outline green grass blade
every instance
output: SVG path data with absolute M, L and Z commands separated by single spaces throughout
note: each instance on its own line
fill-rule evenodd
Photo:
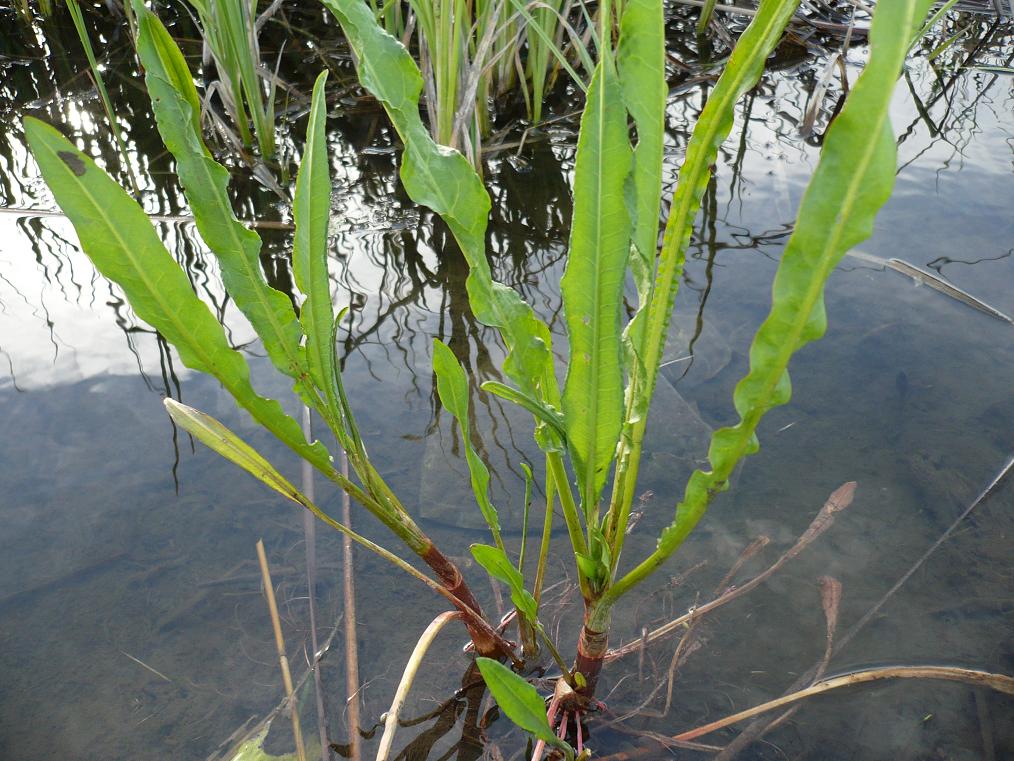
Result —
M 401 177 L 409 197 L 439 214 L 451 229 L 471 269 L 466 285 L 471 305 L 478 319 L 485 324 L 499 329 L 509 351 L 503 370 L 527 394 L 554 402 L 556 381 L 552 374 L 549 330 L 515 291 L 493 280 L 485 252 L 485 236 L 490 200 L 476 171 L 459 152 L 436 145 L 419 117 L 419 104 L 422 82 L 418 69 L 405 48 L 378 25 L 369 7 L 361 0 L 323 0 L 324 4 L 338 19 L 359 61 L 359 75 L 362 85 L 382 103 L 405 146 L 401 167 Z
M 100 69 L 98 65 L 78 0 L 67 0 L 67 6 L 94 79 L 107 119 L 120 155 L 120 159 L 132 188 L 137 196 L 141 193 L 139 188 L 122 135 L 118 120 L 116 116 Z
M 773 284 L 771 312 L 758 330 L 750 349 L 750 370 L 737 386 L 733 396 L 740 423 L 714 432 L 709 452 L 711 470 L 693 472 L 673 523 L 662 533 L 656 551 L 611 588 L 606 605 L 653 571 L 682 543 L 704 512 L 713 495 L 725 489 L 733 469 L 743 457 L 757 450 L 756 429 L 765 412 L 790 400 L 791 388 L 787 367 L 794 352 L 823 335 L 827 325 L 822 293 L 827 279 L 847 250 L 869 237 L 877 213 L 889 197 L 895 181 L 896 147 L 889 117 L 891 97 L 906 56 L 913 31 L 925 14 L 931 0 L 901 0 L 878 4 L 871 29 L 869 61 L 842 110 L 828 130 L 819 163 L 802 200 L 795 229 L 786 246 Z
M 308 445 L 299 423 L 287 415 L 277 401 L 259 396 L 251 385 L 249 368 L 243 355 L 231 348 L 223 328 L 205 304 L 194 293 L 184 271 L 165 248 L 141 207 L 111 178 L 52 127 L 33 118 L 25 118 L 25 131 L 30 147 L 59 206 L 74 225 L 84 251 L 103 275 L 121 286 L 137 316 L 157 329 L 177 350 L 185 365 L 216 377 L 244 409 L 292 449 L 323 471 L 333 471 L 328 453 L 321 444 Z
M 329 279 L 327 247 L 331 194 L 331 186 L 325 134 L 326 115 L 324 89 L 327 74 L 323 71 L 314 84 L 304 152 L 297 176 L 293 207 L 295 230 L 293 245 L 293 273 L 296 284 L 305 296 L 300 312 L 300 319 L 306 338 L 306 351 L 311 373 L 317 387 L 325 393 L 327 403 L 335 419 L 341 417 L 337 393 L 337 371 L 334 346 L 331 342 L 335 323 Z
M 136 9 L 139 26 L 138 52 L 146 73 L 146 82 L 159 130 L 166 145 L 175 158 L 179 177 L 202 237 L 220 262 L 223 280 L 227 290 L 259 336 L 272 363 L 281 371 L 296 380 L 296 390 L 310 406 L 317 406 L 308 382 L 309 370 L 301 345 L 302 331 L 288 296 L 270 287 L 266 281 L 259 260 L 261 241 L 257 234 L 243 225 L 236 217 L 228 196 L 229 172 L 213 159 L 202 139 L 199 120 L 200 100 L 182 53 L 158 18 L 138 2 Z
M 530 13 L 523 0 L 510 0 L 515 10 L 524 20 L 530 47 L 534 38 L 538 40 L 538 44 L 534 46 L 536 53 L 537 60 L 541 62 L 544 78 L 544 71 L 548 54 L 552 54 L 571 77 L 574 82 L 581 90 L 587 92 L 587 87 L 579 73 L 572 67 L 565 54 L 555 43 L 552 37 L 546 29 L 546 20 L 556 20 L 556 15 L 552 7 L 543 7 L 539 9 L 543 14 L 542 20 L 537 19 Z M 586 48 L 579 44 L 575 46 L 583 65 L 587 71 L 593 71 L 595 66 Z
M 500 525 L 497 511 L 489 497 L 489 487 L 490 475 L 487 467 L 472 445 L 470 428 L 468 383 L 465 372 L 449 347 L 439 340 L 434 340 L 433 367 L 437 380 L 437 389 L 441 402 L 457 421 L 461 431 L 472 488 L 477 503 L 485 521 L 489 527 L 497 547 L 503 550 Z
M 585 511 L 592 512 L 608 475 L 622 423 L 623 379 L 620 330 L 622 290 L 630 249 L 631 220 L 623 194 L 631 167 L 631 151 L 621 90 L 612 59 L 606 52 L 601 59 L 592 78 L 580 128 L 574 174 L 574 208 L 567 265 L 560 283 L 570 345 L 568 371 L 561 399 L 568 442 Z

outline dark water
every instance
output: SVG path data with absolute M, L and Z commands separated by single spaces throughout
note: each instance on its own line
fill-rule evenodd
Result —
M 282 694 L 270 625 L 259 585 L 253 544 L 263 537 L 273 568 L 291 660 L 302 673 L 309 648 L 302 517 L 251 480 L 173 430 L 160 407 L 163 394 L 177 396 L 232 426 L 295 478 L 298 464 L 241 416 L 214 382 L 187 370 L 78 251 L 70 224 L 58 217 L 2 211 L 0 226 L 0 758 L 203 759 L 238 728 L 274 708 Z M 1012 328 L 865 258 L 846 257 L 826 293 L 830 332 L 794 361 L 794 400 L 765 418 L 761 445 L 676 559 L 615 612 L 617 644 L 706 600 L 746 545 L 761 534 L 772 542 L 738 577 L 740 584 L 792 545 L 833 488 L 857 480 L 857 499 L 826 534 L 762 587 L 704 620 L 696 630 L 698 648 L 678 672 L 672 705 L 663 716 L 666 688 L 620 727 L 593 727 L 593 746 L 603 755 L 637 743 L 623 728 L 671 734 L 778 695 L 822 655 L 826 634 L 816 579 L 831 574 L 844 586 L 839 630 L 850 628 L 949 526 L 1014 451 L 1014 346 Z M 434 336 L 449 342 L 478 381 L 496 376 L 498 345 L 466 309 L 465 265 L 437 225 L 404 197 L 396 182 L 397 151 L 381 114 L 348 96 L 332 104 L 334 301 L 354 308 L 345 346 L 347 385 L 381 470 L 450 555 L 466 556 L 468 543 L 481 540 L 455 435 L 435 403 L 429 351 Z M 628 562 L 648 552 L 714 427 L 732 422 L 731 389 L 745 370 L 748 341 L 768 306 L 769 285 L 840 85 L 834 81 L 812 138 L 800 137 L 799 123 L 826 59 L 813 52 L 783 57 L 741 108 L 705 200 L 678 304 L 671 363 L 653 413 L 653 440 L 642 482 L 644 513 L 624 552 Z M 897 92 L 894 125 L 899 141 L 898 187 L 861 252 L 880 258 L 898 257 L 933 272 L 1007 313 L 1014 313 L 1014 76 L 975 67 L 1010 64 L 1013 30 L 982 20 L 930 68 L 924 57 L 912 62 Z M 874 664 L 945 664 L 1014 674 L 1014 493 L 1008 483 L 971 515 L 831 662 L 829 674 Z M 755 758 L 860 759 L 1014 759 L 1012 698 L 958 684 L 906 680 L 817 698 L 748 752 Z M 21 139 L 20 116 L 36 114 L 60 125 L 114 170 L 118 166 L 69 24 L 16 28 L 8 11 L 4 19 L 0 125 L 0 203 L 11 209 L 55 208 Z M 497 277 L 522 291 L 560 332 L 558 284 L 566 241 L 575 125 L 567 119 L 528 140 L 522 152 L 493 155 L 486 170 L 494 203 L 490 248 Z M 367 730 L 387 707 L 410 647 L 442 604 L 370 556 L 356 556 L 362 718 Z M 130 61 L 128 43 L 110 23 L 96 43 L 112 62 L 108 74 L 150 212 L 186 215 Z M 248 356 L 261 392 L 292 401 L 223 291 L 215 266 L 190 223 L 158 222 L 163 237 Z M 513 546 L 518 544 L 521 460 L 533 452 L 526 420 L 488 398 L 476 397 L 477 415 Z M 635 710 L 669 671 L 674 644 L 671 640 L 608 667 L 601 692 L 613 718 Z M 422 715 L 452 695 L 466 670 L 459 631 L 441 636 L 413 691 L 407 715 Z M 480 758 L 475 732 L 448 714 L 398 732 L 405 758 Z M 549 622 L 569 654 L 579 608 L 560 536 Z M 709 86 L 674 89 L 669 118 L 669 183 Z M 321 638 L 341 615 L 338 541 L 319 529 Z M 288 45 L 284 69 L 297 88 L 286 109 L 293 135 L 301 130 L 307 80 L 321 61 L 296 35 Z M 234 189 L 241 216 L 285 221 L 288 205 L 238 167 Z M 341 641 L 323 661 L 331 738 L 344 744 L 348 732 Z M 266 270 L 279 287 L 287 286 L 287 232 L 264 230 Z M 506 758 L 518 758 L 523 740 L 500 720 L 484 731 Z M 488 584 L 471 568 L 468 575 L 491 611 L 497 605 Z M 368 515 L 358 512 L 356 527 L 392 546 Z M 865 52 L 854 46 L 848 57 L 853 82 Z M 322 506 L 337 512 L 340 498 L 320 486 Z M 331 64 L 341 59 L 326 40 L 317 49 Z

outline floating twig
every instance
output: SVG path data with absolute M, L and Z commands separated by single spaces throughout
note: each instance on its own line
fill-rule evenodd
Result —
M 919 284 L 927 286 L 996 319 L 1009 324 L 1014 324 L 1014 319 L 997 309 L 957 287 L 949 283 L 940 277 L 925 271 L 901 259 L 893 258 L 887 260 L 887 266 L 911 278 Z
M 145 663 L 138 658 L 124 651 L 120 650 L 120 653 L 144 668 L 167 682 L 172 683 L 172 679 L 154 668 Z
M 852 250 L 847 255 L 876 265 L 894 270 L 910 278 L 918 285 L 925 285 L 949 297 L 1007 324 L 1014 324 L 1014 319 L 1003 312 L 941 278 L 901 259 L 895 258 L 885 259 L 862 251 Z

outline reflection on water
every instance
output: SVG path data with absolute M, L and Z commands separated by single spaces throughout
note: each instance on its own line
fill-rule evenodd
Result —
M 177 436 L 161 410 L 160 395 L 171 394 L 216 415 L 293 474 L 291 458 L 238 414 L 213 382 L 188 372 L 77 250 L 69 224 L 59 218 L 0 212 L 0 495 L 0 758 L 205 758 L 236 728 L 273 707 L 280 693 L 271 636 L 252 555 L 257 537 L 268 545 L 293 663 L 302 664 L 307 617 L 300 517 L 212 454 Z M 631 640 L 707 596 L 750 541 L 765 534 L 772 545 L 741 572 L 740 583 L 788 547 L 834 488 L 851 479 L 860 483 L 855 502 L 820 541 L 761 588 L 697 625 L 694 655 L 677 670 L 673 703 L 665 712 L 665 689 L 621 726 L 596 730 L 594 747 L 603 754 L 637 744 L 631 729 L 669 734 L 779 694 L 823 653 L 825 633 L 816 578 L 830 574 L 843 582 L 842 628 L 856 622 L 965 508 L 1012 450 L 1014 349 L 1010 328 L 865 259 L 847 258 L 829 283 L 829 336 L 803 352 L 793 368 L 794 402 L 771 413 L 761 431 L 762 451 L 746 464 L 678 559 L 616 613 L 616 642 Z M 457 435 L 435 401 L 429 354 L 434 336 L 448 342 L 467 367 L 473 388 L 498 376 L 500 347 L 467 309 L 464 263 L 439 223 L 409 202 L 397 182 L 398 147 L 380 115 L 343 95 L 329 137 L 335 186 L 332 273 L 335 302 L 352 307 L 343 343 L 347 384 L 380 468 L 448 551 L 462 556 L 479 539 Z M 845 89 L 835 73 L 819 106 L 810 103 L 828 58 L 787 53 L 738 108 L 736 128 L 723 147 L 692 243 L 642 483 L 642 516 L 624 559 L 643 556 L 670 517 L 681 479 L 703 456 L 709 430 L 732 421 L 731 389 L 746 368 L 746 346 L 767 306 L 769 284 L 828 122 Z M 894 111 L 900 154 L 897 190 L 863 251 L 928 268 L 1008 313 L 1014 312 L 1012 77 L 989 66 L 1011 66 L 1012 27 L 964 17 L 941 40 L 971 25 L 931 68 L 922 57 L 906 71 Z M 1010 486 L 981 506 L 830 665 L 831 672 L 874 663 L 945 663 L 1014 673 Z M 906 682 L 833 696 L 807 706 L 752 750 L 754 758 L 984 758 L 1014 754 L 1011 700 L 960 686 Z M 522 292 L 560 334 L 558 284 L 568 232 L 575 124 L 564 119 L 489 157 L 487 172 L 494 204 L 488 249 L 496 276 Z M 5 35 L 0 88 L 0 202 L 5 208 L 53 208 L 23 141 L 19 116 L 30 113 L 55 121 L 115 173 L 118 167 L 68 28 L 50 24 L 28 35 Z M 216 267 L 191 224 L 152 124 L 125 39 L 101 38 L 147 210 L 179 219 L 158 223 L 163 239 L 249 359 L 262 392 L 292 399 L 222 288 Z M 369 557 L 358 556 L 362 700 L 367 725 L 386 709 L 410 645 L 441 606 Z M 477 394 L 478 443 L 494 464 L 495 498 L 516 543 L 520 524 L 520 463 L 534 455 L 526 416 Z M 399 732 L 406 758 L 479 758 L 483 698 L 468 692 L 437 717 Z M 672 642 L 608 669 L 603 692 L 614 715 L 629 713 L 669 676 Z M 689 130 L 711 86 L 707 71 L 689 67 L 677 77 L 668 115 L 666 183 L 672 188 Z M 440 639 L 411 700 L 412 715 L 426 714 L 462 684 L 460 636 Z M 287 206 L 240 167 L 233 192 L 240 217 L 287 221 Z M 326 626 L 340 613 L 336 540 L 322 534 L 319 597 Z M 263 229 L 262 263 L 273 286 L 290 293 L 289 233 Z M 323 661 L 331 738 L 346 742 L 343 667 L 337 653 Z M 286 51 L 292 113 L 298 116 L 308 78 L 334 47 Z M 549 619 L 568 651 L 580 601 L 566 582 L 555 590 Z M 501 720 L 481 733 L 509 757 L 521 741 Z M 474 569 L 467 570 L 491 611 L 498 600 Z M 357 526 L 391 545 L 369 516 L 357 513 Z M 865 54 L 857 44 L 847 55 L 851 83 Z M 557 580 L 570 574 L 563 555 L 551 564 Z M 680 60 L 692 60 L 692 48 L 675 46 Z

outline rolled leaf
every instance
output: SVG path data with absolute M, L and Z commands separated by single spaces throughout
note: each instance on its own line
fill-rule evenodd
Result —
M 632 350 L 638 348 L 643 324 L 643 308 L 649 302 L 658 240 L 664 139 L 664 119 L 667 96 L 665 75 L 664 20 L 661 0 L 627 0 L 623 9 L 617 53 L 617 66 L 623 101 L 637 129 L 637 143 L 634 149 L 633 181 L 628 192 L 628 203 L 633 221 L 631 267 L 639 297 L 639 307 L 626 330 Z
M 274 490 L 293 501 L 303 505 L 307 499 L 259 453 L 216 419 L 202 412 L 167 397 L 163 403 L 172 420 L 181 428 L 223 457 L 244 470 Z
M 318 76 L 314 85 L 304 152 L 297 176 L 293 207 L 295 230 L 293 245 L 293 276 L 305 299 L 300 310 L 300 322 L 306 335 L 306 352 L 314 382 L 323 392 L 334 417 L 340 416 L 337 388 L 335 348 L 332 342 L 335 320 L 331 297 L 327 250 L 331 189 L 325 132 L 326 113 L 324 87 L 327 76 L 326 70 Z

